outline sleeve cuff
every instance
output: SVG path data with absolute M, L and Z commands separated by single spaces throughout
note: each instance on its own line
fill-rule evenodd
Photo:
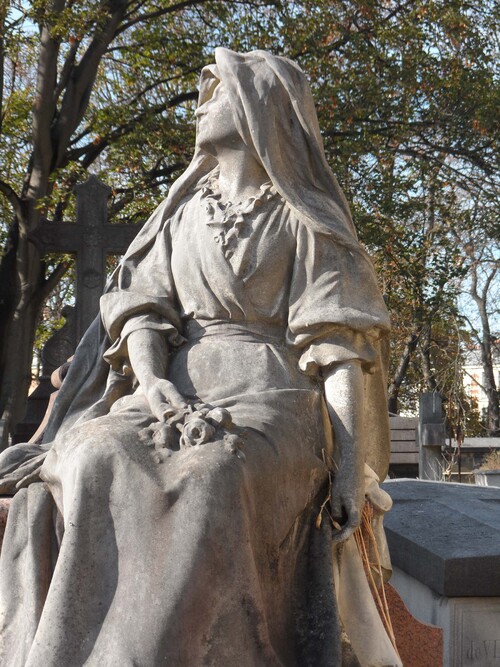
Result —
M 143 329 L 149 329 L 163 332 L 169 344 L 173 347 L 178 347 L 186 341 L 178 332 L 177 328 L 167 321 L 163 320 L 155 313 L 149 313 L 132 317 L 125 322 L 119 336 L 103 355 L 104 360 L 110 365 L 113 370 L 122 375 L 129 375 L 132 371 L 129 364 L 128 349 L 128 338 L 131 333 Z
M 360 361 L 364 372 L 372 373 L 376 365 L 377 353 L 368 336 L 362 333 L 346 329 L 331 335 L 327 338 L 313 341 L 302 354 L 299 360 L 299 368 L 308 375 L 317 375 L 320 369 L 336 364 L 352 361 Z
M 163 321 L 180 330 L 181 326 L 180 316 L 171 304 L 171 299 L 166 296 L 155 296 L 143 294 L 127 290 L 120 290 L 106 293 L 100 298 L 100 307 L 103 324 L 111 340 L 115 341 L 123 335 L 123 330 L 129 321 L 143 317 L 156 317 Z

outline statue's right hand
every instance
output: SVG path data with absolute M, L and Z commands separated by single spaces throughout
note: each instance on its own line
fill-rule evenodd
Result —
M 39 481 L 38 474 L 49 450 L 43 445 L 39 445 L 27 443 L 7 448 L 2 454 L 0 458 L 0 495 L 14 495 L 19 489 L 29 485 L 30 482 Z M 37 450 L 41 451 L 37 456 L 32 454 Z M 23 451 L 26 451 L 26 457 L 23 457 Z
M 184 397 L 182 396 L 173 383 L 165 379 L 161 379 L 153 383 L 145 392 L 152 412 L 159 421 L 164 421 L 180 411 L 187 410 L 188 405 Z

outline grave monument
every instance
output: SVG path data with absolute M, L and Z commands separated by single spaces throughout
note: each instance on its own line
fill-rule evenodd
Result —
M 381 343 L 390 325 L 369 258 L 356 239 L 349 208 L 325 157 L 311 93 L 301 70 L 291 61 L 260 51 L 243 54 L 217 48 L 216 63 L 202 70 L 194 160 L 132 243 L 100 300 L 100 314 L 83 337 L 61 388 L 41 445 L 16 445 L 0 455 L 0 493 L 13 495 L 0 562 L 0 662 L 15 667 L 86 665 L 272 666 L 402 665 L 374 605 L 363 563 L 364 542 L 357 532 L 362 519 L 369 527 L 380 565 L 376 573 L 379 585 L 389 565 L 380 522 L 391 501 L 376 482 L 386 474 L 389 459 L 388 424 Z
M 444 628 L 444 667 L 497 667 L 500 663 L 500 489 L 478 487 L 473 485 L 414 480 L 390 480 L 383 485 L 394 499 L 394 507 L 387 517 L 386 528 L 395 573 L 391 582 L 397 590 L 411 613 L 419 620 Z
M 64 326 L 49 339 L 42 350 L 42 370 L 39 385 L 28 398 L 25 417 L 16 427 L 13 436 L 13 443 L 26 442 L 37 432 L 49 405 L 50 398 L 54 391 L 50 378 L 53 372 L 71 357 L 83 335 L 99 312 L 99 300 L 104 290 L 106 279 L 106 259 L 108 255 L 123 255 L 141 228 L 140 224 L 120 223 L 109 224 L 107 218 L 107 202 L 112 190 L 92 174 L 85 182 L 76 186 L 76 220 L 72 222 L 52 222 L 44 219 L 29 238 L 37 245 L 42 256 L 51 253 L 69 254 L 75 256 L 76 278 L 76 294 L 75 307 L 65 306 L 62 314 L 66 319 Z M 6 441 L 6 436 L 0 432 L 0 442 Z
M 43 220 L 30 237 L 39 247 L 42 255 L 50 252 L 75 255 L 76 263 L 76 338 L 79 342 L 99 311 L 99 301 L 104 289 L 106 280 L 106 256 L 112 254 L 123 254 L 137 234 L 139 227 L 128 223 L 107 223 L 107 202 L 111 192 L 110 188 L 92 174 L 86 181 L 75 187 L 76 199 L 76 220 L 72 222 L 54 222 Z

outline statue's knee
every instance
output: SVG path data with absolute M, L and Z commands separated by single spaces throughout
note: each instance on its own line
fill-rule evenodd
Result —
M 93 423 L 82 424 L 79 428 L 71 430 L 57 447 L 58 459 L 62 458 L 72 463 L 73 468 L 77 467 L 81 474 L 95 474 L 96 469 L 102 471 L 111 467 L 117 458 L 125 454 L 127 441 L 136 440 L 136 434 L 130 431 L 115 427 L 108 423 L 97 420 Z
M 244 459 L 233 452 L 221 446 L 218 442 L 215 446 L 207 445 L 200 449 L 193 470 L 194 474 L 207 489 L 213 489 L 218 494 L 227 494 L 230 496 L 238 492 L 244 482 L 245 472 L 245 468 Z

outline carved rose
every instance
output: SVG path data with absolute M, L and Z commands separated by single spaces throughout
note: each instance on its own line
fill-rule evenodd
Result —
M 210 421 L 227 430 L 230 430 L 233 424 L 231 415 L 227 409 L 221 408 L 214 408 L 207 413 L 206 418 Z
M 203 444 L 211 440 L 215 434 L 215 428 L 200 417 L 194 417 L 185 423 L 182 429 L 182 434 L 180 440 L 180 447 L 183 448 Z

